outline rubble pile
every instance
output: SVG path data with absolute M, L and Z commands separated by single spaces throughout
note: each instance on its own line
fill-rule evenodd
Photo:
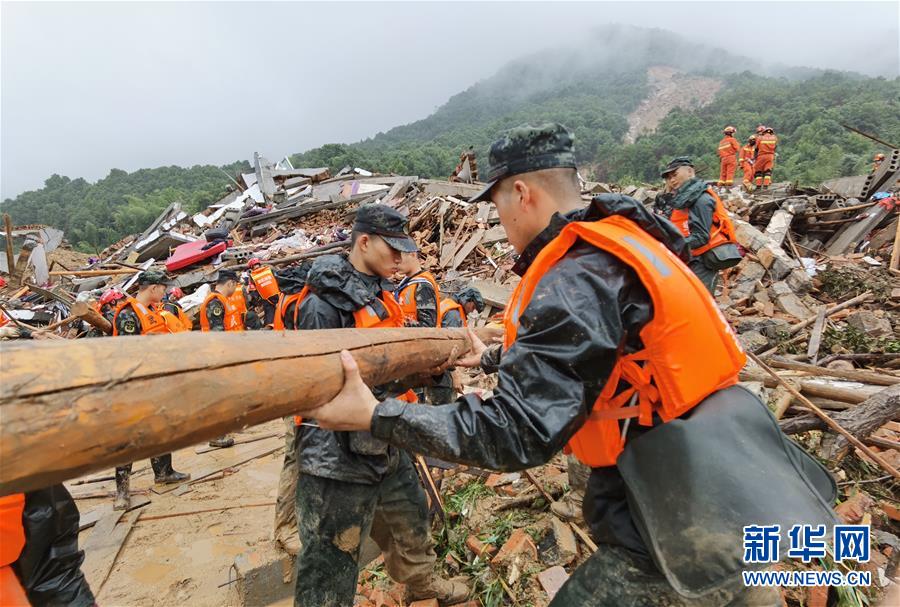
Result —
M 871 567 L 880 586 L 896 572 L 900 558 L 900 504 L 883 462 L 900 469 L 900 280 L 896 186 L 900 157 L 896 150 L 876 174 L 833 180 L 813 189 L 778 183 L 762 193 L 748 193 L 737 187 L 719 192 L 733 218 L 744 260 L 723 274 L 716 299 L 746 351 L 758 357 L 765 368 L 751 361 L 740 376 L 747 387 L 758 392 L 787 432 L 822 459 L 840 483 L 842 514 L 848 522 L 870 522 L 876 531 Z M 425 267 L 434 273 L 446 295 L 471 285 L 481 290 L 487 306 L 475 322 L 482 326 L 503 309 L 519 278 L 511 271 L 515 255 L 492 204 L 467 202 L 480 185 L 374 173 L 348 166 L 333 176 L 327 168 L 293 168 L 287 160 L 274 164 L 255 154 L 253 172 L 236 176 L 233 189 L 203 212 L 190 215 L 174 202 L 143 232 L 114 244 L 78 268 L 46 260 L 46 253 L 61 246 L 63 233 L 43 226 L 8 227 L 7 242 L 26 240 L 13 264 L 0 264 L 4 279 L 0 303 L 14 324 L 40 338 L 76 338 L 88 330 L 75 308 L 113 285 L 132 291 L 138 272 L 153 267 L 166 270 L 187 295 L 181 302 L 190 316 L 202 300 L 195 293 L 217 278 L 219 269 L 245 270 L 249 259 L 257 258 L 279 270 L 302 261 L 347 249 L 356 208 L 376 202 L 389 205 L 410 216 L 410 233 L 419 245 Z M 450 519 L 441 546 L 446 573 L 472 575 L 486 604 L 546 604 L 567 575 L 593 551 L 582 524 L 564 522 L 546 508 L 570 490 L 566 475 L 567 462 L 561 457 L 535 471 L 536 481 L 521 473 L 498 475 L 466 468 L 444 470 L 442 488 Z M 360 605 L 397 605 L 403 591 L 385 582 L 376 562 L 359 586 Z M 620 186 L 585 181 L 581 197 L 586 201 L 598 193 L 623 193 L 652 208 L 660 190 L 648 185 Z M 864 451 L 815 416 L 810 405 L 828 412 L 836 423 L 867 447 Z M 464 381 L 465 391 L 490 391 L 496 379 L 472 373 Z M 812 600 L 798 589 L 787 596 L 792 605 Z M 16 327 L 6 326 L 4 337 L 15 337 Z

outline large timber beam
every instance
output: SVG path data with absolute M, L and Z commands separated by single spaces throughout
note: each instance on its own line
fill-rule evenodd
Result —
M 469 342 L 463 329 L 341 329 L 337 330 L 294 332 L 193 333 L 121 338 L 0 344 L 0 495 L 40 488 L 77 476 L 192 445 L 235 430 L 311 409 L 328 401 L 338 392 L 344 380 L 338 352 L 345 348 L 355 355 L 366 383 L 374 386 L 426 371 L 446 361 L 454 348 L 467 351 Z

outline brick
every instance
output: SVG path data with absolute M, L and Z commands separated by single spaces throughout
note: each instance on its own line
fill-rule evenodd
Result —
M 517 529 L 512 533 L 510 537 L 497 554 L 490 562 L 494 565 L 505 564 L 521 554 L 528 554 L 533 560 L 537 560 L 537 550 L 530 536 L 522 529 Z
M 466 541 L 466 545 L 475 555 L 480 556 L 486 554 L 489 556 L 493 556 L 497 552 L 497 548 L 490 544 L 485 544 L 474 535 L 470 535 Z
M 568 575 L 564 568 L 560 566 L 554 566 L 538 574 L 538 581 L 551 600 L 568 579 Z
M 409 607 L 439 607 L 438 600 L 435 598 L 429 599 L 416 601 L 410 604 Z
M 565 565 L 570 563 L 577 557 L 578 551 L 575 535 L 569 525 L 563 522 L 555 516 L 551 521 L 551 527 L 559 559 L 558 565 Z
M 481 607 L 480 603 L 477 601 L 472 600 L 474 601 L 468 601 L 464 603 L 460 603 L 449 606 L 451 607 Z

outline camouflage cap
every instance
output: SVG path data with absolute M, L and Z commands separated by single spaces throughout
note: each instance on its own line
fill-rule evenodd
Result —
M 489 155 L 488 183 L 482 191 L 470 199 L 471 202 L 487 199 L 493 186 L 502 179 L 514 175 L 551 168 L 576 168 L 572 133 L 563 125 L 556 123 L 547 123 L 537 127 L 523 125 L 510 130 L 492 144 Z
M 687 156 L 680 156 L 672 159 L 665 167 L 660 174 L 663 179 L 670 173 L 683 166 L 695 167 L 691 158 Z
M 154 285 L 169 285 L 169 279 L 164 272 L 157 270 L 146 270 L 138 277 L 137 284 L 141 286 Z
M 474 287 L 468 287 L 457 293 L 457 300 L 460 304 L 464 304 L 468 302 L 474 303 L 477 311 L 482 312 L 485 307 L 485 302 L 479 290 Z
M 418 247 L 413 239 L 408 235 L 408 218 L 395 209 L 384 204 L 369 204 L 359 207 L 352 231 L 378 235 L 394 249 L 401 252 L 409 253 L 417 251 Z

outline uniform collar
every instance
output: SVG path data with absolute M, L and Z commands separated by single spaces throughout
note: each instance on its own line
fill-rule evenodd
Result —
M 513 272 L 520 276 L 524 275 L 527 270 L 544 247 L 557 237 L 565 226 L 573 221 L 577 221 L 585 213 L 584 209 L 578 209 L 563 215 L 557 212 L 553 214 L 547 227 L 534 238 L 526 247 L 516 261 L 512 269 Z

